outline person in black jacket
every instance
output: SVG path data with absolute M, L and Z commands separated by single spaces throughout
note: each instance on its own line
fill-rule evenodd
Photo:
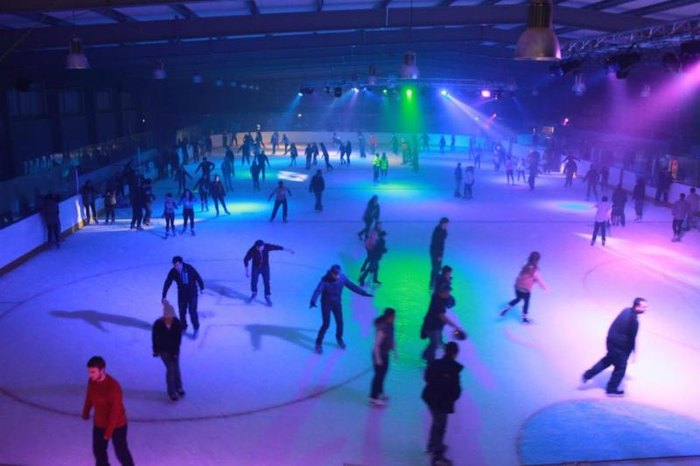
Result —
M 366 241 L 371 230 L 374 224 L 379 221 L 380 215 L 380 206 L 378 200 L 378 196 L 374 195 L 369 200 L 362 218 L 365 225 L 365 228 L 358 232 L 358 238 L 363 241 Z
M 178 307 L 183 333 L 187 328 L 187 322 L 186 318 L 188 310 L 194 329 L 194 336 L 197 336 L 199 328 L 199 320 L 197 311 L 198 301 L 198 293 L 204 291 L 204 283 L 201 277 L 194 267 L 184 262 L 182 256 L 176 256 L 172 258 L 173 267 L 168 274 L 163 287 L 162 296 L 162 300 L 165 300 L 168 291 L 173 281 L 177 282 L 178 292 Z
M 312 178 L 309 187 L 309 191 L 313 193 L 316 199 L 315 206 L 315 211 L 323 211 L 322 200 L 322 195 L 325 188 L 325 182 L 323 177 L 322 170 L 318 169 L 316 174 Z
M 251 296 L 248 302 L 252 302 L 255 298 L 257 294 L 257 284 L 261 273 L 263 278 L 265 296 L 266 304 L 271 305 L 272 303 L 270 297 L 271 293 L 270 288 L 270 278 L 269 255 L 270 251 L 284 250 L 294 254 L 293 250 L 276 245 L 267 243 L 260 239 L 255 241 L 254 245 L 249 249 L 243 261 L 245 269 L 246 277 L 251 277 Z M 250 274 L 248 264 L 252 261 L 252 278 Z
M 428 445 L 428 450 L 432 455 L 432 466 L 452 465 L 451 461 L 443 456 L 446 449 L 444 440 L 447 424 L 447 415 L 454 412 L 454 406 L 461 394 L 460 373 L 464 367 L 455 360 L 460 349 L 456 342 L 449 342 L 446 346 L 443 358 L 431 362 L 425 371 L 424 378 L 426 385 L 422 393 L 422 398 L 430 409 L 432 420 Z
M 344 287 L 348 288 L 354 292 L 363 296 L 370 297 L 374 296 L 351 282 L 345 275 L 341 273 L 341 267 L 337 264 L 332 266 L 322 278 L 316 288 L 310 300 L 310 308 L 316 307 L 316 301 L 321 296 L 322 323 L 317 336 L 315 350 L 318 354 L 322 354 L 322 344 L 324 336 L 330 324 L 330 316 L 332 312 L 336 325 L 336 339 L 338 346 L 342 349 L 346 348 L 343 338 L 342 293 Z
M 638 315 L 644 313 L 648 306 L 646 299 L 638 297 L 634 299 L 632 307 L 623 309 L 610 326 L 606 340 L 607 354 L 597 363 L 582 375 L 583 384 L 613 364 L 614 369 L 607 385 L 606 394 L 610 396 L 624 396 L 624 391 L 619 389 L 619 385 L 624 377 L 629 356 L 635 349 L 636 336 L 638 331 Z
M 152 328 L 152 343 L 153 357 L 160 357 L 164 364 L 166 369 L 166 380 L 167 392 L 171 400 L 175 401 L 180 397 L 184 396 L 185 392 L 182 387 L 179 363 L 179 359 L 182 331 L 182 327 L 180 321 L 176 318 L 173 306 L 167 300 L 163 300 L 163 316 L 155 321 Z
M 214 201 L 216 213 L 216 216 L 219 216 L 219 202 L 228 216 L 231 213 L 227 210 L 226 203 L 224 197 L 226 193 L 225 188 L 218 175 L 215 175 L 214 180 L 210 185 L 210 193 Z
M 446 315 L 447 309 L 454 307 L 456 303 L 454 298 L 451 294 L 451 288 L 449 284 L 443 283 L 439 289 L 432 295 L 428 311 L 426 313 L 421 329 L 421 339 L 429 339 L 429 342 L 422 354 L 422 358 L 429 363 L 435 359 L 437 349 L 442 345 L 443 330 L 446 323 L 456 331 L 466 333 L 461 329 Z
M 443 217 L 440 220 L 438 225 L 434 228 L 431 239 L 430 247 L 431 267 L 431 271 L 429 287 L 432 291 L 436 279 L 440 272 L 444 251 L 444 247 L 447 234 L 447 227 L 449 222 L 449 218 Z
M 195 170 L 195 174 L 201 170 L 203 177 L 209 180 L 211 175 L 212 170 L 215 168 L 215 164 L 207 160 L 207 157 L 203 157 L 201 162 Z

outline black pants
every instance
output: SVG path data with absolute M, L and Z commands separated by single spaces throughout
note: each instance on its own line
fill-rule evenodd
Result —
M 165 213 L 166 229 L 166 233 L 167 232 L 171 229 L 175 232 L 174 221 L 175 216 L 174 212 L 167 212 L 169 213 Z
M 343 327 L 342 304 L 338 302 L 328 303 L 321 302 L 322 320 L 322 325 L 319 330 L 316 341 L 316 345 L 321 345 L 323 341 L 326 332 L 330 324 L 330 316 L 332 312 L 336 325 L 336 340 L 342 340 L 343 334 Z
M 432 290 L 436 280 L 440 273 L 442 258 L 437 256 L 431 255 L 431 273 L 429 286 Z
M 86 221 L 86 224 L 89 224 L 91 218 L 95 220 L 97 223 L 97 217 L 96 210 L 95 201 L 90 202 L 84 205 Z
M 48 242 L 51 243 L 55 243 L 57 246 L 60 242 L 60 236 L 59 227 L 58 223 L 54 224 L 51 224 L 47 225 L 48 238 Z
M 605 244 L 606 238 L 606 236 L 607 222 L 595 222 L 594 225 L 594 229 L 591 241 L 591 244 L 594 244 L 596 240 L 598 233 L 600 232 L 602 240 L 602 244 Z
M 194 209 L 190 208 L 184 208 L 183 211 L 183 232 L 187 229 L 188 219 L 190 224 L 190 229 L 193 230 L 194 228 Z
M 528 178 L 528 184 L 530 188 L 530 190 L 534 190 L 535 186 L 535 180 L 536 176 L 534 174 L 530 174 Z
M 179 357 L 170 353 L 160 353 L 160 357 L 164 364 L 166 369 L 166 385 L 168 394 L 172 397 L 177 395 L 182 389 L 182 384 L 179 363 Z
M 118 460 L 122 466 L 133 466 L 134 462 L 128 448 L 127 439 L 127 425 L 114 429 L 112 436 L 113 447 Z M 93 427 L 93 453 L 95 457 L 95 462 L 96 466 L 109 466 L 107 451 L 109 440 L 104 440 L 105 428 Z
M 365 260 L 366 264 L 363 268 L 359 281 L 363 284 L 368 274 L 373 273 L 373 282 L 376 283 L 379 281 L 378 274 L 379 264 L 379 260 L 374 258 L 370 259 L 369 257 Z
M 447 426 L 447 422 L 448 412 L 430 408 L 432 420 L 428 445 L 428 450 L 432 453 L 434 458 L 441 458 L 445 450 L 444 438 Z
M 178 302 L 179 316 L 184 328 L 188 327 L 186 318 L 188 311 L 189 313 L 192 324 L 195 330 L 199 330 L 199 322 L 197 309 L 198 303 L 198 295 L 196 290 L 187 292 L 183 295 L 178 294 Z
M 471 199 L 473 195 L 472 191 L 473 187 L 473 183 L 465 183 L 464 186 L 464 192 L 463 197 L 467 199 Z
M 214 195 L 213 197 L 212 195 L 215 205 L 216 215 L 219 215 L 219 202 L 220 202 L 222 206 L 224 211 L 228 214 L 230 213 L 227 209 L 225 201 L 223 197 L 224 196 L 218 196 Z
M 259 278 L 259 274 L 263 276 L 263 280 L 265 296 L 270 296 L 271 293 L 270 288 L 270 271 L 269 266 L 262 267 L 258 267 L 252 266 L 251 285 L 251 290 L 253 294 L 257 294 L 257 286 Z
M 383 386 L 385 378 L 389 368 L 389 358 L 388 354 L 386 355 L 381 355 L 381 360 L 382 364 L 378 365 L 374 361 L 374 376 L 372 380 L 371 387 L 370 398 L 377 399 L 380 395 L 384 393 Z
M 115 220 L 115 209 L 114 205 L 109 204 L 105 202 L 105 221 L 108 222 L 111 220 L 113 223 Z
M 143 222 L 147 225 L 151 224 L 150 223 L 151 218 L 152 214 L 152 204 L 147 202 L 144 206 L 145 213 L 144 215 Z
M 644 200 L 643 199 L 641 200 L 635 200 L 635 213 L 638 219 L 641 219 L 643 215 Z
M 137 227 L 140 228 L 143 217 L 143 207 L 140 205 L 136 205 L 132 204 L 132 213 L 131 228 Z
M 522 310 L 523 315 L 527 315 L 529 308 L 529 303 L 531 292 L 522 291 L 517 288 L 515 288 L 516 297 L 507 304 L 511 307 L 514 306 L 521 300 L 523 300 L 523 312 Z
M 593 184 L 588 184 L 587 187 L 586 199 L 588 200 L 590 197 L 591 191 L 593 191 L 593 193 L 595 196 L 596 200 L 598 200 L 598 196 L 597 185 Z
M 617 390 L 625 374 L 627 365 L 627 361 L 630 355 L 631 351 L 625 348 L 617 347 L 606 341 L 607 354 L 596 364 L 584 373 L 585 379 L 590 379 L 613 364 L 614 369 L 607 385 L 607 391 L 613 391 Z
M 674 219 L 672 222 L 672 226 L 673 232 L 675 237 L 680 237 L 682 233 L 682 226 L 684 221 L 683 219 L 679 220 Z
M 320 211 L 324 210 L 323 209 L 322 202 L 322 191 L 314 191 L 315 201 L 316 199 L 315 206 L 315 210 Z
M 287 200 L 285 199 L 283 200 L 275 200 L 275 202 L 271 216 L 270 220 L 274 220 L 276 216 L 278 210 L 280 206 L 281 205 L 283 209 L 282 211 L 283 221 L 287 221 L 288 207 Z

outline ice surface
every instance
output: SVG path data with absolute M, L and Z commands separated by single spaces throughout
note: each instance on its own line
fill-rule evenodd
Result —
M 647 203 L 644 221 L 613 229 L 606 247 L 589 245 L 594 209 L 585 200 L 582 182 L 566 190 L 560 174 L 542 175 L 531 193 L 523 183 L 507 187 L 504 173 L 494 173 L 490 165 L 478 170 L 473 201 L 453 198 L 453 169 L 465 155 L 428 153 L 423 155 L 418 175 L 393 158 L 387 182 L 373 186 L 370 159 L 353 158 L 352 167 L 338 166 L 326 176 L 325 211 L 317 213 L 307 184 L 288 182 L 291 192 L 289 223 L 268 222 L 272 202 L 265 202 L 280 170 L 289 170 L 287 158 L 275 157 L 262 192 L 254 194 L 247 170 L 236 161 L 235 190 L 227 196 L 231 216 L 197 212 L 197 236 L 184 235 L 163 239 L 164 223 L 160 217 L 144 232 L 129 231 L 126 208 L 116 225 L 90 225 L 67 239 L 60 250 L 46 251 L 0 279 L 0 463 L 39 465 L 91 464 L 91 425 L 79 418 L 86 382 L 85 362 L 93 353 L 107 359 L 107 369 L 123 386 L 129 423 L 129 443 L 137 465 L 428 465 L 425 449 L 430 418 L 419 396 L 423 386 L 419 327 L 428 303 L 429 245 L 431 232 L 441 215 L 451 218 L 444 262 L 454 267 L 455 317 L 471 336 L 461 347 L 463 394 L 448 425 L 449 455 L 457 465 L 508 465 L 521 463 L 521 429 L 535 414 L 570 401 L 572 412 L 582 399 L 614 403 L 627 415 L 636 416 L 640 404 L 700 423 L 699 343 L 700 233 L 691 230 L 680 243 L 672 243 L 670 210 Z M 162 362 L 151 357 L 150 325 L 160 315 L 160 290 L 173 255 L 181 255 L 201 272 L 207 288 L 199 303 L 202 328 L 198 339 L 184 338 L 181 359 L 186 398 L 173 404 L 166 397 Z M 320 310 L 307 307 L 313 289 L 328 266 L 338 262 L 352 280 L 357 280 L 365 249 L 357 237 L 365 203 L 374 192 L 379 196 L 388 249 L 379 271 L 382 284 L 371 299 L 344 292 L 347 351 L 335 347 L 333 323 L 327 334 L 323 356 L 313 353 L 313 341 L 320 322 Z M 623 387 L 628 395 L 622 400 L 605 400 L 604 389 L 609 371 L 581 387 L 580 374 L 602 356 L 608 323 L 637 296 L 648 298 L 649 312 L 641 318 L 637 363 L 630 365 Z M 398 360 L 392 362 L 385 386 L 392 399 L 384 410 L 367 406 L 371 369 L 372 319 L 387 305 L 397 309 Z M 531 303 L 532 326 L 521 325 L 517 308 L 501 319 L 497 312 L 512 296 L 513 279 L 531 250 L 542 252 L 541 271 L 550 291 L 535 290 Z M 295 250 L 271 253 L 273 307 L 264 305 L 261 288 L 256 302 L 246 304 L 249 288 L 241 261 L 246 251 L 257 238 Z M 527 462 L 553 458 L 551 445 L 545 446 L 547 430 L 596 429 L 591 419 L 540 416 L 553 422 L 540 432 L 527 431 L 527 440 L 544 442 L 541 457 L 529 442 Z M 625 449 L 626 422 L 617 430 L 600 430 L 599 439 L 621 446 L 608 451 L 611 458 Z M 157 182 L 154 215 L 161 213 L 163 193 L 177 189 L 174 181 Z M 669 453 L 649 441 L 642 448 L 622 452 L 623 457 Z M 700 440 L 683 444 L 673 453 L 700 455 Z M 588 460 L 567 446 L 560 458 Z

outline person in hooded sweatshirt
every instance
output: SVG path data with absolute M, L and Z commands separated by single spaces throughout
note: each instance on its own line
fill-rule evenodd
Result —
M 310 308 L 316 307 L 316 303 L 319 297 L 321 298 L 322 325 L 319 330 L 315 344 L 315 351 L 319 354 L 323 353 L 322 345 L 325 334 L 330 324 L 330 316 L 332 312 L 336 325 L 336 339 L 338 346 L 344 350 L 346 346 L 343 339 L 342 293 L 345 287 L 362 296 L 371 297 L 374 296 L 350 281 L 345 275 L 341 273 L 341 266 L 336 264 L 331 267 L 321 279 L 312 296 L 310 302 Z

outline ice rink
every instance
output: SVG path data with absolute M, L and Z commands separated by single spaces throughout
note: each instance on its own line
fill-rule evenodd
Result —
M 627 206 L 627 227 L 614 227 L 606 246 L 590 246 L 594 210 L 579 179 L 567 189 L 560 174 L 541 175 L 532 193 L 522 181 L 510 187 L 486 160 L 477 172 L 473 200 L 453 197 L 455 162 L 469 163 L 462 153 L 442 155 L 433 152 L 422 155 L 419 174 L 392 158 L 387 181 L 373 185 L 370 161 L 353 156 L 352 163 L 325 174 L 324 212 L 316 213 L 307 182 L 287 182 L 292 191 L 288 224 L 268 221 L 273 202 L 266 201 L 281 170 L 288 170 L 288 158 L 274 157 L 261 193 L 254 193 L 247 168 L 236 158 L 235 190 L 226 197 L 231 216 L 197 211 L 196 234 L 163 239 L 162 199 L 178 185 L 171 180 L 157 182 L 153 225 L 140 232 L 129 230 L 130 209 L 120 209 L 116 225 L 89 225 L 66 239 L 60 250 L 47 250 L 0 278 L 0 464 L 66 466 L 92 464 L 91 423 L 80 419 L 87 380 L 86 360 L 95 353 L 105 357 L 108 372 L 121 383 L 127 412 L 130 447 L 137 465 L 405 466 L 430 464 L 425 450 L 430 419 L 419 393 L 423 389 L 420 326 L 429 302 L 429 244 L 432 231 L 442 215 L 450 218 L 444 262 L 454 267 L 453 292 L 458 305 L 449 313 L 468 331 L 469 339 L 461 344 L 462 396 L 448 422 L 447 455 L 457 465 L 509 465 L 677 457 L 688 457 L 688 464 L 700 464 L 700 342 L 700 231 L 689 231 L 679 243 L 672 242 L 670 209 L 647 202 L 643 222 L 635 222 L 631 201 Z M 166 395 L 163 364 L 151 354 L 150 327 L 161 314 L 160 291 L 174 255 L 181 255 L 202 274 L 206 289 L 199 302 L 202 329 L 195 340 L 190 330 L 183 340 L 181 366 L 186 398 L 173 403 Z M 388 246 L 373 299 L 344 291 L 345 350 L 336 347 L 332 322 L 321 356 L 312 351 L 320 319 L 320 308 L 309 309 L 309 299 L 322 274 L 335 262 L 356 283 L 365 252 L 357 235 L 366 201 L 377 193 Z M 604 391 L 610 369 L 583 386 L 580 374 L 605 354 L 605 335 L 611 322 L 637 295 L 648 299 L 649 311 L 640 318 L 637 361 L 629 365 L 622 399 L 607 398 Z M 384 409 L 368 406 L 373 320 L 386 306 L 397 309 L 398 360 L 392 360 L 385 388 L 391 399 Z M 295 250 L 271 252 L 272 306 L 245 300 L 251 294 L 241 259 L 257 238 Z M 541 273 L 550 290 L 534 289 L 530 310 L 534 324 L 524 325 L 516 308 L 502 319 L 497 313 L 513 295 L 513 282 L 530 251 L 541 251 Z M 307 173 L 301 156 L 294 172 Z M 175 286 L 168 295 L 176 302 Z

